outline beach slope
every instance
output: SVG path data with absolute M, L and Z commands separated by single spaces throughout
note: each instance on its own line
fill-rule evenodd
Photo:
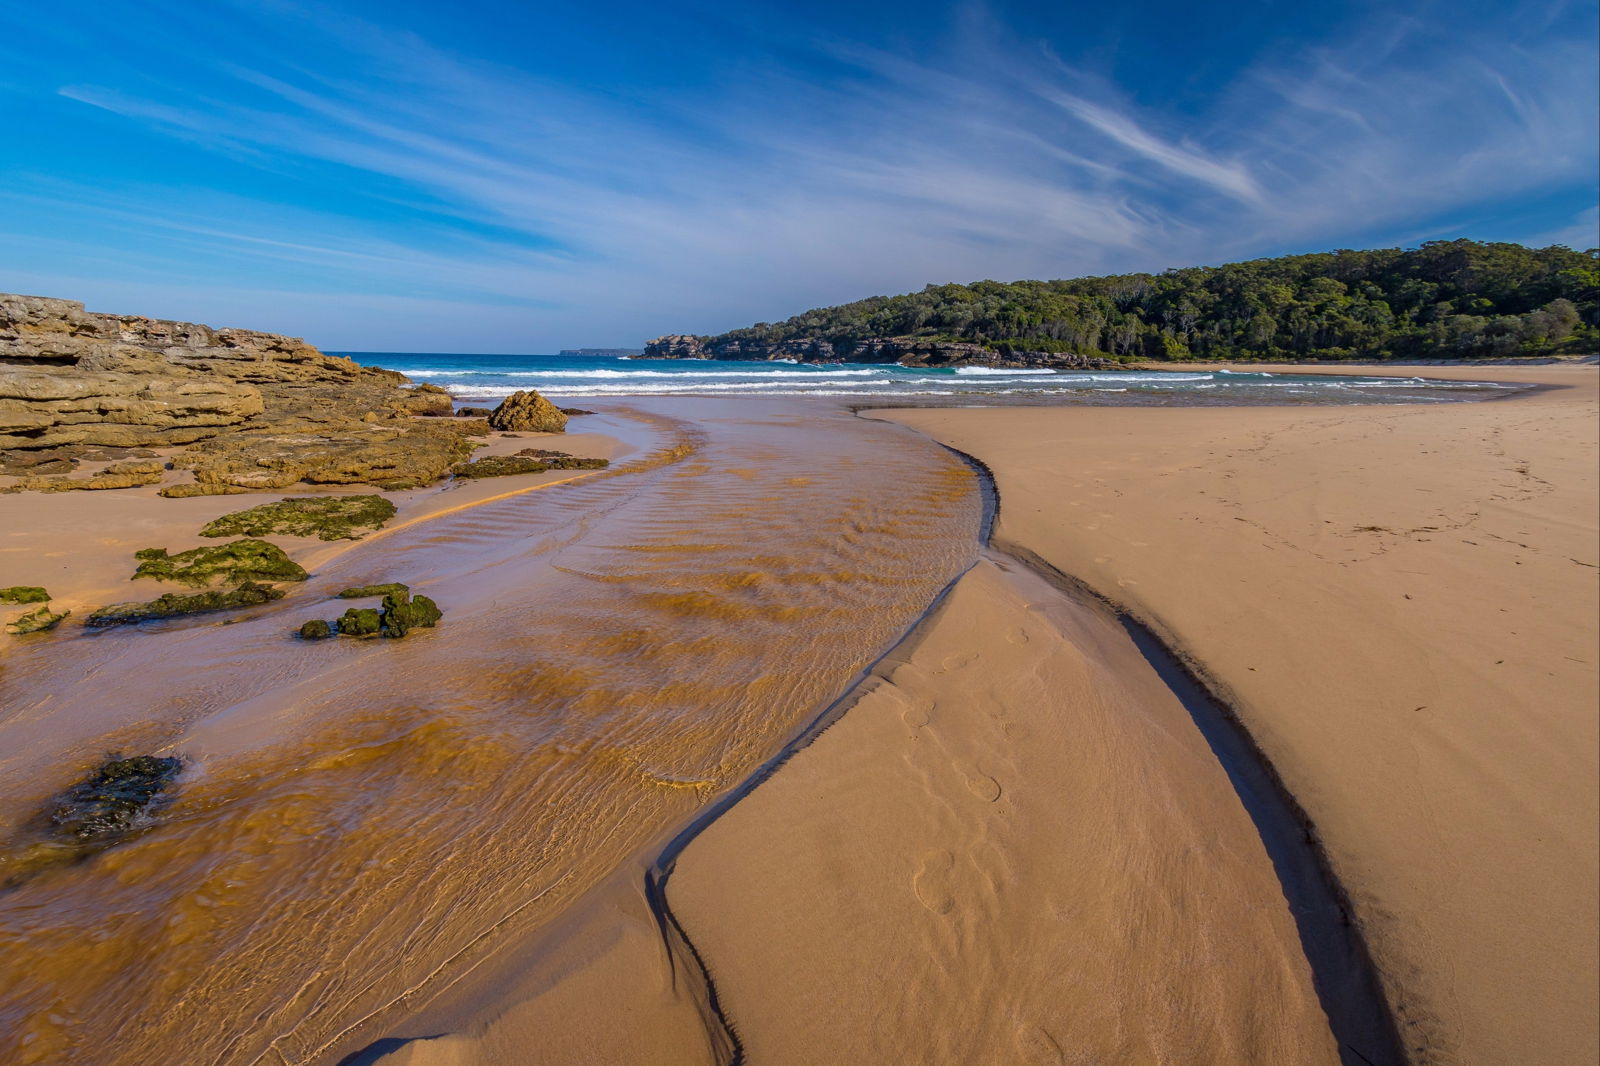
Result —
M 1378 407 L 1159 409 L 1055 408 L 879 412 L 977 457 L 994 471 L 1002 503 L 996 545 L 1039 558 L 1131 612 L 1195 665 L 1237 712 L 1312 819 L 1355 908 L 1416 1062 L 1562 1064 L 1594 1060 L 1597 1052 L 1596 1000 L 1597 826 L 1597 615 L 1596 374 L 1592 366 L 1502 369 L 1501 374 L 1554 387 L 1501 402 Z M 1429 376 L 1483 376 L 1494 371 L 1427 370 Z

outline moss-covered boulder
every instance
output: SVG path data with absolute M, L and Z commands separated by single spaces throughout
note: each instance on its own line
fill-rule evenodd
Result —
M 14 586 L 0 589 L 0 604 L 23 604 L 48 602 L 51 598 L 45 588 L 34 586 Z
M 333 629 L 327 621 L 318 619 L 305 622 L 298 630 L 298 636 L 303 639 L 310 640 L 319 640 L 328 638 L 333 635 Z
M 109 844 L 136 827 L 138 820 L 152 810 L 182 769 L 182 761 L 174 757 L 137 756 L 105 762 L 88 778 L 60 794 L 51 804 L 50 823 L 56 833 L 82 843 Z
M 405 593 L 409 591 L 409 585 L 397 582 L 350 587 L 338 593 L 339 598 L 351 599 L 356 598 L 383 597 L 395 593 Z
M 100 608 L 87 616 L 84 624 L 95 627 L 106 627 L 174 617 L 256 606 L 282 598 L 284 593 L 275 587 L 249 582 L 231 590 L 210 590 L 193 594 L 168 593 L 152 601 L 123 603 Z
M 258 537 L 272 534 L 320 538 L 325 541 L 354 540 L 380 528 L 396 514 L 395 504 L 379 495 L 292 497 L 222 516 L 207 524 L 199 533 L 205 537 Z
M 170 555 L 164 548 L 145 549 L 135 553 L 140 562 L 133 576 L 173 582 L 199 587 L 221 583 L 264 581 L 304 581 L 310 575 L 275 544 L 253 538 L 245 538 L 222 545 L 204 546 Z
M 424 595 L 410 596 L 405 592 L 387 594 L 383 601 L 382 624 L 384 637 L 402 638 L 411 630 L 417 628 L 432 628 L 442 619 L 442 612 L 431 598 Z
M 379 635 L 382 629 L 382 621 L 378 611 L 370 608 L 348 608 L 336 623 L 339 634 L 347 636 L 370 637 Z
M 8 634 L 19 635 L 52 630 L 72 612 L 53 612 L 47 604 L 42 604 L 35 609 L 29 611 L 6 623 L 5 629 Z

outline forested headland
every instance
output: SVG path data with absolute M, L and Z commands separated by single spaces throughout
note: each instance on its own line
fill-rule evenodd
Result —
M 997 352 L 1057 352 L 1120 360 L 1239 360 L 1462 359 L 1591 354 L 1600 348 L 1600 252 L 1461 240 L 1428 242 L 1415 249 L 1343 250 L 1138 274 L 1058 280 L 931 285 L 914 294 L 874 297 L 696 340 L 711 357 L 763 357 L 752 353 L 823 346 L 845 361 L 869 339 L 898 338 L 979 345 Z

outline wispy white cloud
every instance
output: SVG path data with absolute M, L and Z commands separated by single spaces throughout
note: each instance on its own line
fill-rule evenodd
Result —
M 110 71 L 103 83 L 72 82 L 60 95 L 126 121 L 130 135 L 174 136 L 295 181 L 338 185 L 341 196 L 302 201 L 259 189 L 175 198 L 158 183 L 89 190 L 46 179 L 10 190 L 59 216 L 98 220 L 130 236 L 120 261 L 185 293 L 219 291 L 217 276 L 236 278 L 240 291 L 271 291 L 286 320 L 279 324 L 336 348 L 394 346 L 390 322 L 337 311 L 339 292 L 358 294 L 347 307 L 442 307 L 412 319 L 416 345 L 502 350 L 635 341 L 661 330 L 711 331 L 867 294 L 913 289 L 928 281 L 1051 276 L 1180 265 L 1352 240 L 1353 235 L 1418 232 L 1452 212 L 1466 218 L 1492 199 L 1593 180 L 1596 127 L 1591 44 L 1548 36 L 1509 41 L 1492 29 L 1447 35 L 1422 18 L 1381 18 L 1346 39 L 1279 53 L 1233 78 L 1200 112 L 1163 112 L 987 23 L 979 33 L 969 24 L 945 52 L 917 56 L 820 40 L 809 45 L 844 71 L 825 82 L 770 57 L 711 89 L 658 99 L 574 87 L 443 50 L 416 37 L 326 12 L 247 7 L 263 38 L 209 63 L 204 94 Z M 337 43 L 337 62 L 273 54 L 277 41 L 310 32 Z M 61 294 L 110 290 L 115 265 Z M 170 249 L 164 257 L 133 256 L 140 238 Z M 351 195 L 394 208 L 391 213 L 350 208 Z M 508 329 L 507 308 L 521 302 L 526 329 Z

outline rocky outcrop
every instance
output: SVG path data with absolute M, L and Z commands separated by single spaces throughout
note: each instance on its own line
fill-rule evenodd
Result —
M 471 451 L 462 438 L 482 425 L 468 419 L 447 430 L 419 420 L 416 416 L 449 416 L 453 405 L 448 392 L 430 385 L 411 387 L 404 375 L 327 355 L 299 339 L 249 330 L 88 312 L 76 301 L 0 294 L 0 473 L 49 475 L 68 473 L 87 449 L 123 451 L 100 458 L 124 458 L 134 449 L 188 445 L 194 448 L 173 466 L 195 471 L 195 484 L 168 486 L 165 495 L 199 495 L 286 487 L 297 482 L 421 485 L 439 478 Z M 53 482 L 22 487 L 56 488 Z
M 488 419 L 489 426 L 496 430 L 514 432 L 541 432 L 556 433 L 565 431 L 567 415 L 536 391 L 516 391 L 493 410 Z
M 646 343 L 643 353 L 644 358 L 665 359 L 711 359 L 716 357 L 708 353 L 701 338 L 693 335 L 666 335 L 652 339 Z
M 46 476 L 25 476 L 9 487 L 0 490 L 6 492 L 32 491 L 49 492 L 130 488 L 158 483 L 164 477 L 165 463 L 153 460 L 113 463 L 99 473 L 86 477 Z
M 1004 352 L 974 344 L 909 337 L 870 338 L 865 340 L 834 343 L 818 339 L 800 339 L 771 343 L 728 337 L 704 338 L 686 335 L 668 335 L 648 342 L 644 358 L 768 361 L 785 360 L 813 363 L 891 363 L 915 367 L 983 366 L 1013 368 L 1088 369 L 1119 369 L 1121 365 L 1105 359 L 1073 353 L 1010 350 Z

